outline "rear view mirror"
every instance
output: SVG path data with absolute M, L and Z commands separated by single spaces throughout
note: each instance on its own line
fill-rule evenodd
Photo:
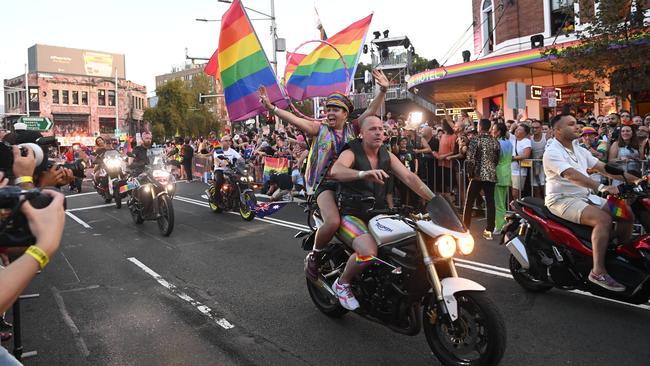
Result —
M 606 172 L 611 175 L 621 175 L 621 177 L 624 173 L 624 170 L 616 166 L 609 164 L 608 163 L 605 167 Z

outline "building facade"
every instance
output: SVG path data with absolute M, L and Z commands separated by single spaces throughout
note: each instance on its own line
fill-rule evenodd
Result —
M 6 122 L 9 126 L 14 123 L 23 115 L 49 117 L 54 123 L 53 129 L 47 132 L 62 138 L 79 137 L 114 136 L 117 128 L 120 134 L 135 134 L 143 129 L 143 112 L 147 106 L 146 87 L 125 79 L 124 56 L 99 52 L 39 45 L 35 45 L 28 50 L 29 67 L 26 82 L 24 74 L 11 79 L 4 79 L 5 93 L 4 97 L 5 103 Z M 27 87 L 29 97 L 25 98 L 25 87 Z M 117 71 L 117 89 L 114 76 Z
M 567 103 L 584 111 L 596 114 L 606 114 L 625 106 L 621 100 L 594 91 L 598 85 L 608 87 L 601 81 L 595 80 L 593 89 L 586 90 L 577 86 L 577 81 L 572 76 L 556 72 L 549 61 L 540 52 L 544 47 L 565 45 L 578 41 L 577 34 L 598 12 L 598 1 L 592 0 L 472 0 L 473 22 L 473 57 L 466 62 L 426 71 L 412 76 L 408 83 L 409 91 L 431 101 L 443 103 L 457 111 L 475 108 L 485 116 L 502 109 L 506 119 L 515 119 L 521 113 L 531 118 L 547 120 L 561 107 Z M 631 6 L 644 6 L 646 18 L 650 17 L 650 0 L 631 0 Z M 555 90 L 556 97 L 549 100 L 543 90 L 551 93 Z

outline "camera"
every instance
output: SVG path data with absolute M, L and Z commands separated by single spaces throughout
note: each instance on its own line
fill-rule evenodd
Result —
M 13 139 L 14 144 L 20 148 L 22 156 L 27 156 L 29 147 L 33 152 L 36 160 L 36 165 L 34 175 L 37 175 L 48 168 L 48 158 L 49 146 L 56 146 L 57 143 L 55 137 L 43 137 L 39 133 L 31 131 L 21 131 L 21 133 L 15 135 Z M 8 141 L 0 141 L 0 171 L 4 172 L 6 177 L 10 179 L 15 178 L 12 169 L 14 161 L 13 150 L 12 144 Z
M 29 201 L 32 206 L 38 209 L 46 207 L 51 203 L 52 197 L 42 194 L 39 189 L 23 190 L 15 186 L 8 186 L 0 188 L 0 246 L 4 247 L 27 246 L 35 243 L 36 239 L 29 230 L 29 225 L 26 218 L 20 210 L 21 204 L 25 201 Z

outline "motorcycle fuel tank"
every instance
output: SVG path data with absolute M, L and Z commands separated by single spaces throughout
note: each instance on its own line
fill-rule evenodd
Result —
M 371 219 L 368 226 L 370 232 L 380 247 L 381 246 L 391 244 L 415 236 L 415 230 L 404 222 L 386 215 L 380 215 Z

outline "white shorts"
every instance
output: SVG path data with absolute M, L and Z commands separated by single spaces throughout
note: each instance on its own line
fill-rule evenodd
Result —
M 521 191 L 523 191 L 526 181 L 526 175 L 517 175 L 513 173 L 512 178 L 512 188 Z
M 591 195 L 588 197 L 565 196 L 546 203 L 547 207 L 553 214 L 573 223 L 580 224 L 581 215 L 585 208 L 591 205 L 602 209 L 607 205 L 607 201 L 599 196 Z

